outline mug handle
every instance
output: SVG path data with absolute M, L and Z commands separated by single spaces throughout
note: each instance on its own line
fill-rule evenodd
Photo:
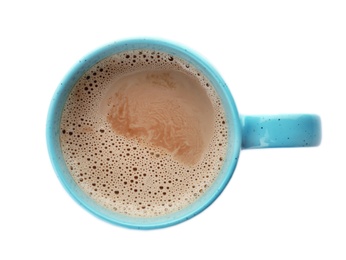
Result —
M 242 128 L 242 149 L 264 148 L 285 147 L 307 147 L 318 146 L 321 141 L 321 120 L 319 116 L 311 114 L 285 114 L 283 115 L 268 115 L 246 116 L 241 116 Z

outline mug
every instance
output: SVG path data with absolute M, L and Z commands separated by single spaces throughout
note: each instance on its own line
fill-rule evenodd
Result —
M 99 218 L 113 224 L 124 227 L 136 229 L 152 229 L 168 227 L 182 222 L 192 218 L 210 206 L 226 187 L 234 172 L 242 149 L 259 148 L 290 147 L 300 147 L 319 146 L 321 139 L 321 121 L 319 116 L 311 114 L 258 115 L 254 116 L 239 115 L 235 102 L 225 82 L 216 70 L 203 58 L 191 50 L 178 44 L 156 39 L 130 39 L 113 43 L 93 51 L 74 66 L 59 85 L 51 101 L 48 113 L 46 129 L 46 138 L 48 151 L 53 168 L 62 185 L 72 198 L 85 209 Z M 72 177 L 64 160 L 60 142 L 60 122 L 64 105 L 72 89 L 85 72 L 98 62 L 114 54 L 137 49 L 146 49 L 164 52 L 181 59 L 192 65 L 202 73 L 211 83 L 220 98 L 226 113 L 229 132 L 226 158 L 221 169 L 212 185 L 194 202 L 179 211 L 158 217 L 134 217 L 112 211 L 100 205 L 81 189 Z

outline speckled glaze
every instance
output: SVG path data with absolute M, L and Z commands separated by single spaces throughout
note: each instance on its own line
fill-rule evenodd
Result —
M 244 116 L 241 118 L 243 131 L 242 134 L 242 149 L 255 148 L 293 147 L 306 147 L 319 145 L 321 140 L 321 124 L 320 117 L 316 115 L 298 114 L 288 114 L 284 115 L 273 115 L 251 116 Z
M 321 141 L 321 128 L 319 116 L 313 115 L 287 115 L 265 116 L 239 116 L 235 103 L 228 87 L 220 75 L 204 58 L 185 47 L 165 41 L 154 39 L 131 39 L 110 44 L 96 50 L 79 61 L 70 71 L 59 85 L 52 99 L 48 113 L 46 129 L 46 136 L 48 152 L 55 172 L 62 185 L 72 198 L 82 207 L 100 219 L 119 226 L 135 229 L 152 229 L 163 228 L 183 222 L 197 215 L 211 205 L 222 192 L 227 185 L 235 170 L 241 150 L 249 148 L 291 147 L 317 146 Z M 163 51 L 169 54 L 179 57 L 199 70 L 206 76 L 214 87 L 220 98 L 226 113 L 229 132 L 228 156 L 224 159 L 224 164 L 213 184 L 201 197 L 187 207 L 177 212 L 163 216 L 149 218 L 131 217 L 103 208 L 90 198 L 77 184 L 72 177 L 64 160 L 60 144 L 60 121 L 65 102 L 71 90 L 82 75 L 97 62 L 111 55 L 128 50 L 148 48 L 152 50 Z

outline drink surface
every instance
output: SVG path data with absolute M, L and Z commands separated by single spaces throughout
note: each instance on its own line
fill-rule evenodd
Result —
M 225 114 L 220 99 L 210 83 L 202 74 L 185 61 L 162 52 L 147 50 L 137 50 L 118 54 L 105 59 L 87 71 L 72 90 L 65 105 L 61 120 L 61 145 L 66 163 L 77 184 L 99 204 L 111 210 L 132 216 L 149 217 L 164 215 L 186 207 L 200 197 L 214 181 L 222 167 L 226 152 L 229 130 L 226 123 Z

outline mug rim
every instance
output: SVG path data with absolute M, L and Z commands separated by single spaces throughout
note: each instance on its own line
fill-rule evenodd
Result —
M 232 95 L 229 89 L 221 76 L 211 64 L 199 54 L 194 51 L 179 44 L 166 40 L 147 38 L 135 38 L 131 39 L 126 39 L 112 43 L 96 49 L 87 55 L 73 66 L 59 85 L 54 94 L 50 104 L 47 117 L 46 132 L 46 138 L 48 153 L 54 170 L 60 182 L 69 195 L 80 205 L 95 216 L 105 221 L 120 226 L 135 229 L 154 229 L 168 227 L 185 221 L 197 215 L 206 209 L 218 198 L 225 188 L 232 177 L 237 164 L 241 148 L 241 123 L 237 108 Z M 114 54 L 135 49 L 146 49 L 153 49 L 171 54 L 190 62 L 205 75 L 210 80 L 214 82 L 213 87 L 218 91 L 218 95 L 227 103 L 222 105 L 228 109 L 227 114 L 231 113 L 232 121 L 233 138 L 231 155 L 228 154 L 223 166 L 224 169 L 220 170 L 224 176 L 218 178 L 220 182 L 216 185 L 216 180 L 211 186 L 217 185 L 211 193 L 202 194 L 205 198 L 197 205 L 196 200 L 187 206 L 188 210 L 183 209 L 181 214 L 170 213 L 168 217 L 141 218 L 125 216 L 110 215 L 108 211 L 88 197 L 79 187 L 74 181 L 72 176 L 68 177 L 69 172 L 63 158 L 60 143 L 60 121 L 63 107 L 70 92 L 79 79 L 89 69 L 98 62 Z M 230 143 L 227 152 L 231 149 Z

